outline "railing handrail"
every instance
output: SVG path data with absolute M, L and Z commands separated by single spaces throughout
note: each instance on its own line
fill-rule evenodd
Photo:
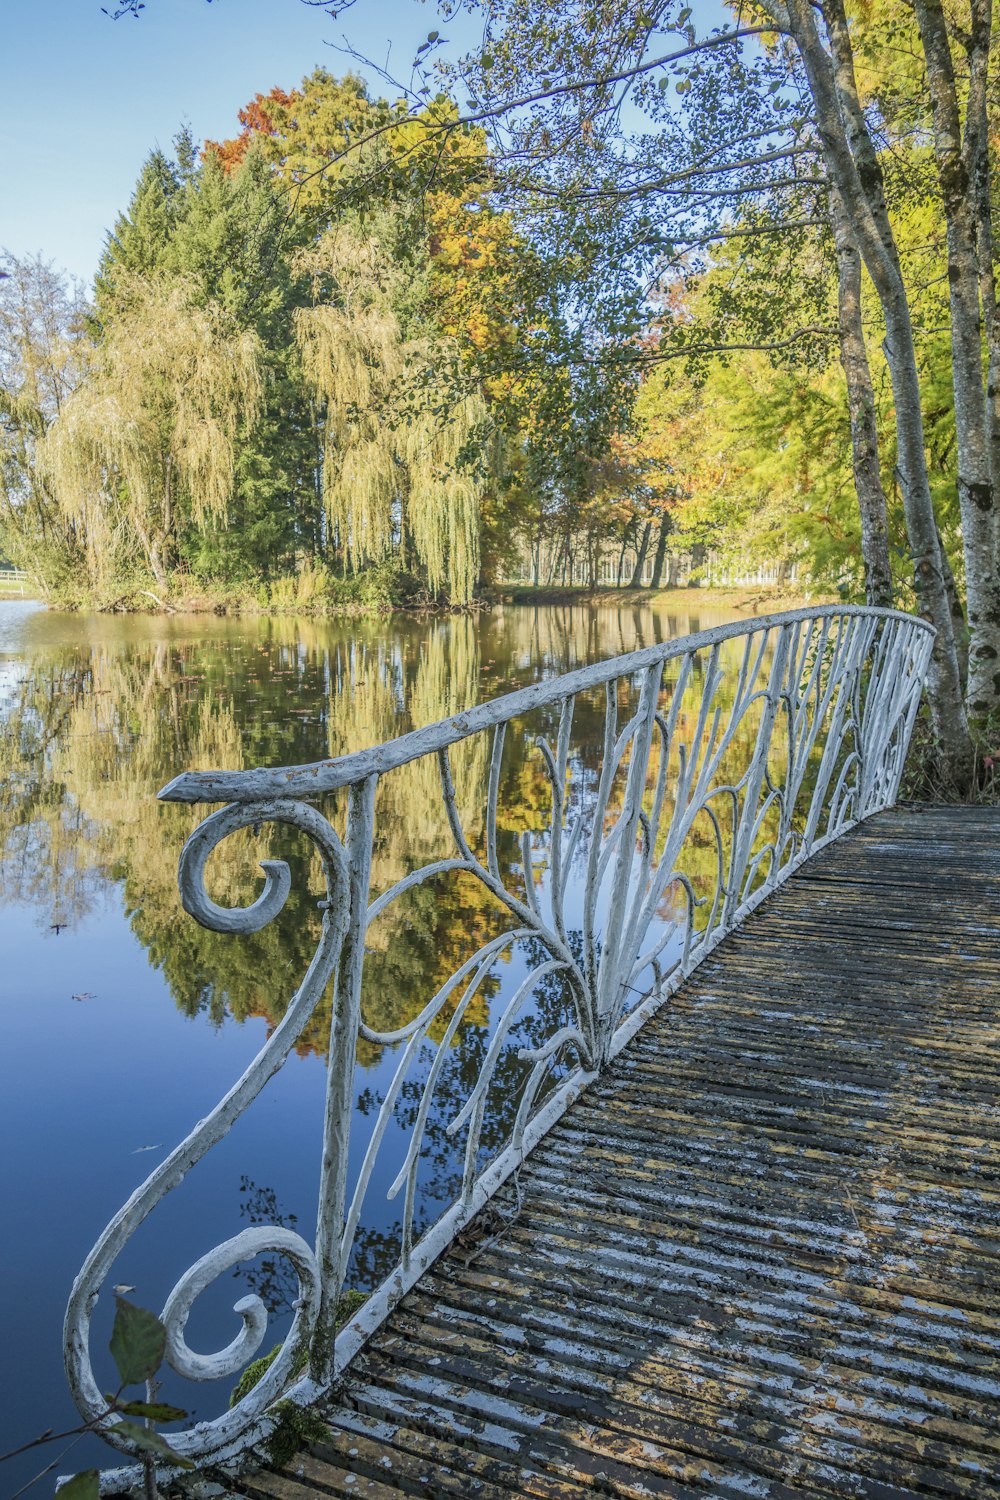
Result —
M 234 771 L 185 771 L 159 790 L 158 800 L 197 804 L 254 802 L 271 798 L 313 798 L 362 782 L 373 774 L 381 775 L 529 711 L 556 703 L 581 691 L 602 686 L 613 679 L 745 635 L 768 631 L 779 626 L 828 617 L 865 616 L 919 623 L 931 636 L 936 633 L 928 622 L 903 611 L 870 606 L 822 605 L 759 616 L 679 637 L 577 669 L 504 694 L 452 716 L 408 732 L 382 744 L 342 756 L 302 765 Z
M 229 1130 L 283 1064 L 326 994 L 332 993 L 322 1159 L 314 1243 L 282 1226 L 256 1226 L 208 1252 L 177 1283 L 164 1306 L 168 1364 L 192 1381 L 234 1375 L 262 1347 L 268 1316 L 259 1297 L 237 1303 L 244 1331 L 217 1355 L 195 1354 L 185 1340 L 191 1303 L 210 1282 L 265 1251 L 287 1257 L 299 1278 L 293 1325 L 263 1378 L 223 1416 L 169 1437 L 175 1452 L 193 1458 L 235 1456 L 265 1430 L 278 1397 L 309 1402 L 323 1393 L 393 1306 L 645 1020 L 730 931 L 816 851 L 895 799 L 935 634 L 926 621 L 902 612 L 863 606 L 821 605 L 733 622 L 551 677 L 368 750 L 311 765 L 243 772 L 186 772 L 159 793 L 165 801 L 228 803 L 205 817 L 181 851 L 179 883 L 183 909 L 212 932 L 255 934 L 279 915 L 291 891 L 291 870 L 283 860 L 264 860 L 265 890 L 246 908 L 222 908 L 209 897 L 204 877 L 211 852 L 238 830 L 272 822 L 300 830 L 320 857 L 326 893 L 316 952 L 277 1025 L 233 1087 L 149 1175 L 98 1238 L 73 1286 L 64 1325 L 67 1370 L 77 1406 L 115 1447 L 134 1452 L 131 1442 L 111 1427 L 89 1357 L 91 1311 L 116 1258 L 139 1224 Z M 385 1031 L 362 1015 L 362 983 L 371 925 L 417 885 L 454 875 L 477 882 L 504 923 L 499 935 L 468 934 L 469 954 L 428 1000 L 409 994 L 416 1013 Z M 444 1130 L 463 1158 L 460 1193 L 423 1231 L 416 1215 L 419 1167 L 440 1070 L 473 998 L 515 948 L 524 960 L 504 998 L 465 1101 Z M 422 1046 L 437 1048 L 423 1078 L 402 1164 L 388 1196 L 401 1192 L 400 1259 L 360 1312 L 337 1333 L 337 1307 L 380 1148 Z M 383 775 L 425 758 L 434 760 L 452 854 L 431 847 L 385 890 L 373 879 L 377 795 Z M 507 745 L 512 756 L 538 755 L 550 795 L 548 827 L 505 825 L 506 854 L 497 833 Z M 361 1037 L 397 1058 L 355 1177 L 350 1168 L 357 1048 Z M 492 748 L 480 764 L 474 835 L 466 832 L 447 747 L 491 729 Z M 507 1145 L 482 1167 L 484 1113 L 507 1045 L 526 1072 L 513 1093 L 507 1081 L 494 1101 Z M 605 685 L 599 756 L 572 741 L 576 698 Z M 541 1038 L 516 1032 L 541 981 L 563 987 Z M 510 722 L 545 706 L 558 706 L 558 724 L 551 736 L 508 734 Z M 710 856 L 701 895 L 684 863 L 697 818 Z M 349 787 L 343 838 L 315 803 L 323 794 Z M 302 1352 L 309 1352 L 308 1372 L 292 1385 Z M 663 667 L 676 658 L 680 670 L 665 683 Z M 731 661 L 721 646 L 743 638 Z

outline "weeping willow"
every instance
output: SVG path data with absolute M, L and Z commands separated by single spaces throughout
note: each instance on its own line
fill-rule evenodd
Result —
M 461 457 L 485 417 L 485 407 L 479 396 L 467 396 L 446 416 L 424 411 L 408 424 L 403 432 L 402 450 L 408 473 L 407 517 L 416 550 L 426 569 L 432 591 L 447 586 L 451 598 L 464 601 L 471 597 L 480 569 L 479 487 L 474 476 L 461 466 Z
M 432 591 L 445 589 L 454 602 L 469 600 L 477 583 L 480 563 L 479 486 L 463 461 L 486 414 L 480 396 L 460 396 L 444 414 L 432 406 L 438 369 L 446 352 L 425 341 L 405 340 L 392 304 L 399 277 L 377 244 L 339 225 L 301 256 L 298 266 L 312 279 L 313 303 L 296 314 L 296 328 L 304 375 L 325 410 L 323 489 L 328 518 L 354 568 L 388 557 L 408 530 Z
M 130 538 L 137 540 L 158 579 L 168 565 L 180 524 L 225 521 L 233 490 L 236 439 L 241 428 L 251 428 L 259 412 L 262 394 L 260 344 L 255 334 L 242 329 L 215 303 L 198 305 L 193 284 L 182 277 L 167 283 L 136 278 L 124 311 L 108 328 L 87 378 L 66 403 L 45 439 L 42 463 L 62 509 L 84 528 L 90 556 L 110 563 Z

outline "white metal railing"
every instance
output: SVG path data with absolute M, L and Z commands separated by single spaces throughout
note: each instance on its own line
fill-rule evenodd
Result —
M 315 1239 L 281 1227 L 256 1226 L 210 1251 L 178 1281 L 163 1310 L 169 1366 L 195 1381 L 236 1375 L 261 1348 L 268 1314 L 257 1296 L 236 1303 L 243 1329 L 222 1353 L 196 1355 L 184 1341 L 187 1315 L 200 1292 L 223 1273 L 263 1252 L 287 1256 L 300 1289 L 292 1325 L 264 1378 L 231 1410 L 169 1439 L 188 1458 L 232 1456 L 261 1434 L 279 1394 L 304 1402 L 321 1394 L 397 1301 L 659 1004 L 740 920 L 819 847 L 894 801 L 934 636 L 924 621 L 895 612 L 845 607 L 808 609 L 739 623 L 649 648 L 525 688 L 378 747 L 306 767 L 183 773 L 159 794 L 166 801 L 226 804 L 202 821 L 181 853 L 179 883 L 186 912 L 209 929 L 238 935 L 258 931 L 278 915 L 291 889 L 288 865 L 265 860 L 263 893 L 246 909 L 223 909 L 205 892 L 205 861 L 222 840 L 251 825 L 284 824 L 301 831 L 317 850 L 326 886 L 321 934 L 310 964 L 279 1025 L 226 1097 L 150 1175 L 103 1232 L 76 1280 L 65 1319 L 68 1378 L 81 1413 L 96 1421 L 106 1409 L 88 1357 L 91 1310 L 118 1254 L 142 1221 L 228 1131 L 284 1062 L 331 983 L 333 992 L 326 1108 Z M 408 1023 L 388 1032 L 366 1023 L 361 1000 L 367 938 L 381 918 L 420 884 L 461 877 L 482 887 L 504 928 L 478 943 L 434 994 L 416 999 Z M 398 1266 L 339 1334 L 335 1315 L 368 1187 L 408 1077 L 420 1080 L 390 1194 L 403 1194 Z M 455 1201 L 427 1228 L 418 1207 L 419 1171 L 435 1089 L 472 1002 L 490 984 L 500 996 L 477 1076 L 446 1126 L 460 1161 Z M 420 861 L 375 896 L 370 889 L 379 786 L 429 761 L 452 852 Z M 397 1051 L 397 1064 L 353 1179 L 349 1158 L 358 1040 Z M 534 829 L 507 790 L 526 765 L 532 757 L 545 790 L 543 827 Z M 336 792 L 347 796 L 344 837 L 313 803 Z M 503 1110 L 506 1144 L 484 1161 L 484 1120 Z M 555 984 L 562 999 L 544 1036 L 533 997 Z M 574 711 L 597 724 L 592 753 L 574 735 Z M 495 1097 L 500 1060 L 519 1069 L 518 1086 Z M 453 769 L 464 752 L 461 796 Z M 120 1434 L 103 1434 L 127 1452 Z

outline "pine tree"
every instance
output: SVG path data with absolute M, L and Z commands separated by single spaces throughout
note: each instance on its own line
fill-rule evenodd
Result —
M 175 224 L 179 185 L 176 168 L 158 148 L 146 158 L 126 213 L 120 215 L 108 236 L 95 279 L 95 298 L 94 331 L 99 331 L 113 314 L 121 293 L 121 281 L 153 274 L 160 269 Z

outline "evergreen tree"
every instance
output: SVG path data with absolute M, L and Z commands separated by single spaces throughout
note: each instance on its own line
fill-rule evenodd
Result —
M 174 227 L 179 186 L 178 174 L 174 164 L 157 148 L 150 153 L 142 168 L 127 211 L 119 216 L 107 239 L 96 274 L 94 328 L 98 332 L 114 313 L 115 305 L 121 294 L 122 272 L 126 273 L 124 280 L 152 275 L 160 269 Z
M 234 491 L 226 516 L 190 532 L 183 550 L 188 563 L 197 573 L 230 581 L 251 576 L 267 578 L 293 570 L 297 553 L 314 554 L 322 544 L 316 478 L 318 442 L 311 399 L 302 379 L 294 333 L 293 313 L 307 301 L 308 282 L 292 270 L 292 259 L 302 235 L 298 221 L 288 224 L 273 175 L 258 149 L 248 151 L 236 170 L 228 174 L 215 153 L 207 153 L 181 194 L 174 232 L 164 257 L 165 273 L 192 278 L 206 301 L 215 302 L 258 339 L 262 353 L 263 403 L 252 430 L 241 433 L 237 442 Z

